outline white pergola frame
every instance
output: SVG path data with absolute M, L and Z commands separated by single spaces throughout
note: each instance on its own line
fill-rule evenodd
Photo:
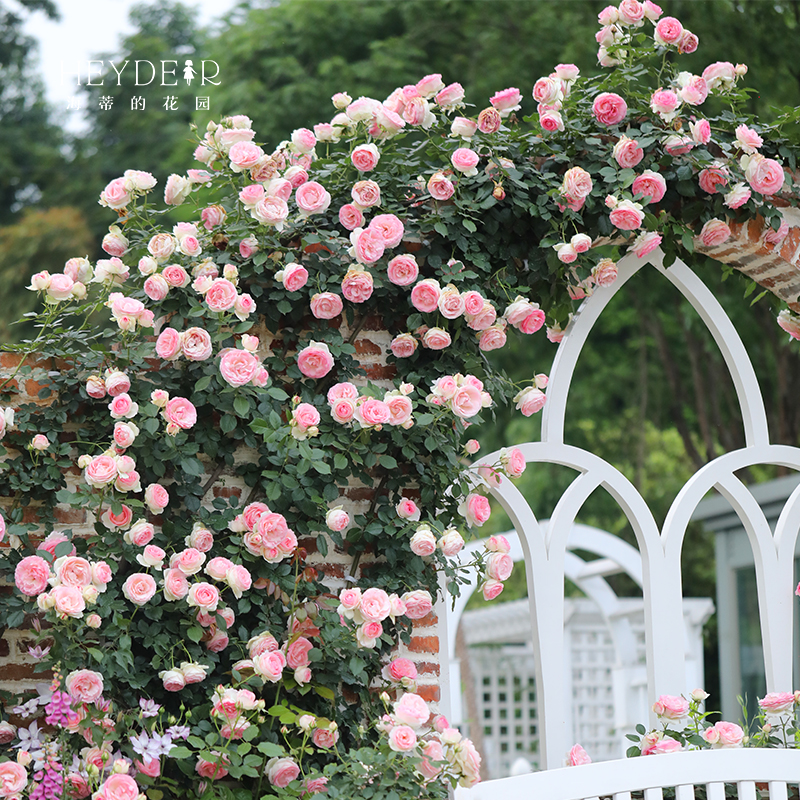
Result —
M 569 746 L 565 717 L 564 622 L 564 579 L 567 568 L 567 542 L 583 503 L 601 486 L 618 502 L 634 531 L 641 558 L 645 624 L 648 692 L 651 703 L 661 694 L 682 694 L 696 687 L 685 685 L 685 656 L 683 644 L 681 549 L 687 526 L 698 503 L 713 488 L 726 497 L 742 521 L 754 552 L 768 692 L 792 689 L 793 617 L 793 554 L 800 523 L 800 486 L 788 499 L 773 534 L 757 502 L 734 472 L 755 464 L 774 464 L 800 471 L 800 448 L 770 444 L 764 403 L 752 364 L 734 325 L 712 293 L 685 263 L 678 259 L 668 268 L 663 267 L 663 253 L 658 249 L 642 260 L 630 254 L 618 262 L 619 277 L 611 287 L 598 288 L 584 301 L 568 327 L 553 363 L 542 424 L 542 441 L 517 445 L 529 463 L 550 463 L 570 467 L 579 473 L 557 503 L 548 525 L 543 527 L 518 489 L 505 477 L 489 491 L 505 510 L 518 534 L 525 561 L 535 656 L 541 760 L 546 769 L 560 766 Z M 568 395 L 576 364 L 595 322 L 622 286 L 645 265 L 652 265 L 684 295 L 703 320 L 718 345 L 732 377 L 744 423 L 746 447 L 718 457 L 697 472 L 676 496 L 661 531 L 641 494 L 621 472 L 600 457 L 564 442 L 564 425 Z M 442 696 L 446 698 L 450 690 L 447 664 L 443 664 Z M 495 452 L 480 459 L 490 463 L 500 456 Z M 442 637 L 450 638 L 445 621 Z

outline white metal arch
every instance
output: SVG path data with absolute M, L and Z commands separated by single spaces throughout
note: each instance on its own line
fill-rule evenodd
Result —
M 630 255 L 618 262 L 619 277 L 611 287 L 599 288 L 582 305 L 567 328 L 551 372 L 542 424 L 542 442 L 518 445 L 529 463 L 552 463 L 570 467 L 579 473 L 559 501 L 547 527 L 540 525 L 523 495 L 506 479 L 488 489 L 507 512 L 517 532 L 526 567 L 536 657 L 542 758 L 547 768 L 555 767 L 570 744 L 563 740 L 563 580 L 567 567 L 567 538 L 581 507 L 595 489 L 603 486 L 615 499 L 632 525 L 641 556 L 647 651 L 648 691 L 652 699 L 662 693 L 677 694 L 692 688 L 681 685 L 685 671 L 684 648 L 675 644 L 682 639 L 682 604 L 680 556 L 685 531 L 694 509 L 708 491 L 715 489 L 728 498 L 746 528 L 755 555 L 768 690 L 790 690 L 794 602 L 791 593 L 792 554 L 800 525 L 800 488 L 790 497 L 779 520 L 774 537 L 756 501 L 734 474 L 736 470 L 756 464 L 776 464 L 800 470 L 800 448 L 770 444 L 764 403 L 753 368 L 737 330 L 713 294 L 680 259 L 666 269 L 659 249 L 643 260 Z M 621 286 L 646 264 L 651 264 L 679 290 L 699 314 L 716 341 L 731 374 L 743 418 L 746 448 L 716 458 L 690 479 L 674 501 L 661 532 L 646 503 L 629 479 L 600 457 L 564 443 L 564 426 L 569 388 L 578 358 L 597 319 Z M 480 460 L 491 464 L 500 454 L 494 453 Z

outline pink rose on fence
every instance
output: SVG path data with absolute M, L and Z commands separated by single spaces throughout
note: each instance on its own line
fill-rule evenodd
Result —
M 489 578 L 503 582 L 509 578 L 513 570 L 513 560 L 509 553 L 495 552 L 488 556 L 486 564 L 486 573 Z
M 503 592 L 504 588 L 503 582 L 493 579 L 488 579 L 481 586 L 481 591 L 484 598 L 487 602 L 493 600 Z
M 763 698 L 759 699 L 758 703 L 760 708 L 769 715 L 777 715 L 788 712 L 792 710 L 796 702 L 795 695 L 789 692 L 773 692 L 768 694 Z
M 401 599 L 406 606 L 406 617 L 413 620 L 425 618 L 433 609 L 431 594 L 425 590 L 413 590 L 402 595 Z
M 641 204 L 628 200 L 617 201 L 609 216 L 612 224 L 620 230 L 634 230 L 640 227 L 645 217 Z
M 702 731 L 701 735 L 706 742 L 716 748 L 734 748 L 742 746 L 744 735 L 743 729 L 738 725 L 723 721 L 718 721 L 715 725 Z
M 583 747 L 579 744 L 575 744 L 569 751 L 568 759 L 568 766 L 577 766 L 592 763 L 591 759 Z
M 651 252 L 661 244 L 662 240 L 661 235 L 653 231 L 642 231 L 633 242 L 630 247 L 630 252 L 635 253 L 637 257 L 642 258 Z M 618 272 L 616 264 L 609 259 L 603 259 L 594 269 L 592 275 L 598 286 L 609 286 L 616 280 Z M 603 262 L 610 262 L 611 266 L 603 265 Z
M 603 92 L 596 97 L 593 103 L 593 113 L 597 121 L 604 125 L 610 126 L 618 124 L 623 120 L 627 113 L 627 105 L 624 99 L 615 93 Z
M 344 530 L 350 525 L 350 515 L 344 510 L 342 506 L 336 506 L 328 511 L 326 515 L 326 524 L 329 529 L 339 532 Z
M 436 537 L 429 527 L 420 527 L 413 535 L 409 543 L 410 549 L 414 554 L 422 557 L 426 557 L 431 555 L 435 552 L 437 544 Z
M 539 411 L 544 407 L 546 400 L 546 396 L 542 391 L 535 387 L 528 387 L 517 394 L 513 399 L 517 409 L 521 411 L 524 416 L 530 416 Z
M 480 527 L 489 519 L 491 512 L 489 501 L 485 496 L 472 492 L 467 495 L 459 506 L 459 511 L 465 519 L 469 527 Z
M 297 355 L 297 365 L 303 375 L 307 377 L 318 379 L 323 377 L 328 374 L 334 365 L 334 360 L 327 345 L 322 343 L 312 341 Z
M 408 681 L 415 681 L 418 675 L 418 670 L 414 663 L 408 659 L 404 658 L 396 658 L 384 668 L 383 673 L 384 677 L 388 680 L 399 683 L 404 679 Z
M 50 594 L 58 616 L 63 619 L 67 617 L 78 618 L 82 617 L 86 604 L 81 589 L 72 586 L 62 585 L 55 586 Z
M 689 709 L 689 703 L 685 698 L 678 696 L 661 695 L 653 706 L 653 712 L 658 716 L 665 719 L 673 721 L 678 721 L 683 719 L 688 715 Z
M 118 473 L 116 460 L 110 456 L 102 455 L 91 459 L 84 472 L 84 478 L 89 485 L 95 488 L 101 488 L 113 482 L 116 478 Z

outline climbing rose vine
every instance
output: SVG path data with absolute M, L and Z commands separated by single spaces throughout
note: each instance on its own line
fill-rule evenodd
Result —
M 50 368 L 36 404 L 17 406 L 9 379 L 0 424 L 6 455 L 0 485 L 5 501 L 3 571 L 15 588 L 2 610 L 5 625 L 18 626 L 31 614 L 37 638 L 28 652 L 49 675 L 36 695 L 11 701 L 15 721 L 1 724 L 0 796 L 122 798 L 307 796 L 444 796 L 448 785 L 472 786 L 479 778 L 480 755 L 424 698 L 416 664 L 396 650 L 411 643 L 412 626 L 428 622 L 442 581 L 454 595 L 472 568 L 487 601 L 498 597 L 514 566 L 506 539 L 496 535 L 469 565 L 459 561 L 463 545 L 490 517 L 489 489 L 524 472 L 525 458 L 514 448 L 484 460 L 466 430 L 506 401 L 529 417 L 546 404 L 547 375 L 533 370 L 524 385 L 512 385 L 487 356 L 515 335 L 560 341 L 576 301 L 616 280 L 620 255 L 644 256 L 660 245 L 669 260 L 728 240 L 731 222 L 762 214 L 772 222 L 771 244 L 786 234 L 770 198 L 798 201 L 783 163 L 796 165 L 780 129 L 743 117 L 742 64 L 712 63 L 699 76 L 680 70 L 681 56 L 698 48 L 697 38 L 652 3 L 626 0 L 601 12 L 598 61 L 609 71 L 589 80 L 567 63 L 533 82 L 533 102 L 514 86 L 500 90 L 472 114 L 461 85 L 430 74 L 380 100 L 337 93 L 332 121 L 296 130 L 278 146 L 262 144 L 246 115 L 227 116 L 198 133 L 195 166 L 164 181 L 162 204 L 155 176 L 129 168 L 104 188 L 99 201 L 114 219 L 103 242 L 104 260 L 70 259 L 61 272 L 32 275 L 30 285 L 43 299 L 38 339 L 22 346 L 18 380 L 31 374 L 30 354 Z M 795 336 L 800 323 L 785 309 L 778 321 Z M 89 536 L 64 519 L 90 517 Z

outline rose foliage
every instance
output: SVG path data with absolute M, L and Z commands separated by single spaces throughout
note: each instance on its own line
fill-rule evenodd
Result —
M 0 426 L 6 449 L 1 482 L 8 524 L 2 568 L 15 589 L 2 608 L 6 626 L 15 627 L 32 613 L 39 633 L 29 652 L 54 677 L 33 697 L 12 700 L 18 725 L 2 725 L 1 797 L 131 799 L 145 789 L 150 797 L 373 796 L 444 796 L 447 786 L 478 781 L 480 756 L 417 692 L 417 667 L 392 652 L 431 611 L 441 575 L 455 595 L 467 569 L 480 570 L 484 598 L 498 597 L 513 565 L 506 539 L 494 537 L 470 565 L 458 561 L 465 537 L 490 517 L 487 487 L 522 474 L 526 459 L 514 448 L 490 462 L 467 463 L 479 446 L 463 434 L 497 403 L 511 401 L 527 416 L 545 405 L 545 374 L 515 387 L 485 357 L 512 334 L 532 336 L 548 322 L 548 339 L 558 341 L 576 300 L 615 280 L 619 255 L 663 246 L 668 258 L 727 240 L 730 220 L 765 215 L 781 238 L 779 214 L 768 201 L 790 185 L 780 159 L 795 167 L 778 127 L 758 126 L 740 114 L 747 93 L 736 86 L 747 68 L 718 62 L 697 76 L 680 71 L 680 55 L 697 47 L 696 37 L 651 4 L 627 0 L 601 13 L 599 61 L 611 71 L 590 81 L 563 63 L 532 86 L 537 112 L 520 120 L 524 99 L 517 88 L 502 89 L 479 108 L 467 104 L 462 87 L 431 74 L 381 100 L 336 94 L 332 121 L 295 131 L 276 147 L 259 143 L 248 116 L 229 116 L 198 135 L 195 167 L 166 178 L 162 203 L 154 200 L 156 177 L 130 168 L 104 188 L 99 200 L 115 218 L 103 243 L 108 259 L 71 258 L 60 273 L 39 272 L 30 281 L 44 301 L 38 339 L 19 349 L 51 368 L 38 394 L 43 403 L 14 408 L 11 393 Z M 73 531 L 83 511 L 95 522 L 88 538 Z M 31 365 L 23 359 L 14 379 L 30 383 Z

